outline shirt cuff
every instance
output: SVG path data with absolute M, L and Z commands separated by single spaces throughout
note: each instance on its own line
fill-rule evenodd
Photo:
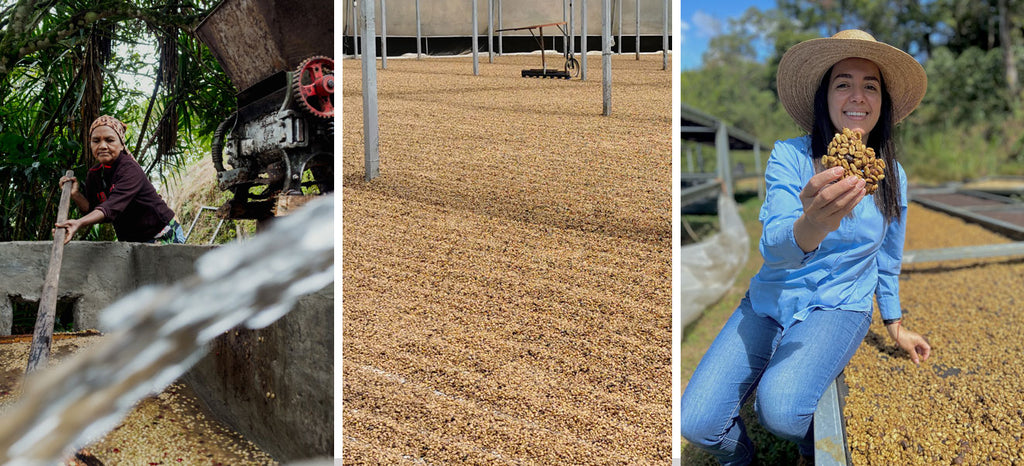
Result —
M 93 210 L 98 211 L 100 211 L 104 216 L 104 221 L 111 220 L 112 220 L 110 214 L 107 209 L 103 204 L 101 204 L 96 206 Z
M 802 267 L 808 263 L 816 255 L 820 248 L 820 245 L 811 251 L 809 252 L 804 252 L 797 242 L 795 236 L 795 222 L 786 230 L 787 241 L 800 255 L 799 266 Z
M 767 226 L 762 235 L 759 248 L 766 265 L 779 269 L 797 269 L 803 267 L 814 258 L 817 253 L 818 249 L 806 253 L 797 245 L 792 224 L 784 225 Z
M 875 297 L 878 301 L 879 311 L 883 320 L 887 320 L 900 319 L 902 316 L 902 311 L 900 307 L 900 303 L 898 297 Z

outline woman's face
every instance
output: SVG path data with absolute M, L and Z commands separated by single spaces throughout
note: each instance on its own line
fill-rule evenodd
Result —
M 881 77 L 878 67 L 871 61 L 860 58 L 847 58 L 835 64 L 830 79 L 827 97 L 830 118 L 837 131 L 847 128 L 861 132 L 863 141 L 868 141 L 868 134 L 878 122 L 882 104 L 882 88 Z
M 92 153 L 98 162 L 105 164 L 109 164 L 117 159 L 124 148 L 117 133 L 111 128 L 107 126 L 98 126 L 93 131 L 91 135 L 90 142 Z

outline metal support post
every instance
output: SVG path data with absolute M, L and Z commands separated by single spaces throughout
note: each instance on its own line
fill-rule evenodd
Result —
M 635 31 L 635 58 L 638 62 L 640 57 L 640 1 L 636 0 L 635 21 L 636 28 Z
M 611 9 L 610 0 L 603 0 L 602 13 L 602 60 L 603 74 L 602 78 L 603 98 L 603 115 L 608 117 L 611 113 L 611 46 L 610 42 L 611 38 L 610 29 L 611 17 Z
M 719 122 L 716 132 L 716 138 L 715 142 L 717 157 L 718 175 L 723 180 L 724 192 L 725 196 L 733 197 L 734 189 L 732 177 L 732 172 L 729 155 L 728 141 L 728 137 L 726 125 Z
M 569 0 L 569 9 L 568 28 L 568 32 L 567 36 L 569 41 L 569 53 L 571 57 L 575 56 L 574 17 L 574 5 L 572 0 Z
M 360 57 L 359 48 L 359 35 L 360 31 L 359 24 L 359 16 L 357 10 L 356 0 L 353 0 L 352 5 L 352 9 L 353 39 L 353 55 L 356 59 Z
M 421 45 L 422 41 L 421 28 L 420 1 L 421 0 L 415 0 L 416 27 L 417 41 L 416 45 L 417 55 L 417 59 L 421 59 Z
M 489 63 L 494 63 L 493 42 L 494 18 L 493 8 L 493 4 L 494 0 L 487 0 L 488 12 L 488 53 Z
M 364 48 L 362 59 L 364 142 L 365 177 L 368 182 L 379 176 L 379 133 L 377 95 L 376 55 L 374 38 L 375 34 L 374 1 L 364 1 L 362 5 L 364 26 L 363 32 Z
M 386 24 L 387 20 L 386 9 L 386 0 L 380 0 L 381 4 L 381 21 L 382 25 L 381 36 L 381 53 L 382 69 L 387 69 L 387 31 Z
M 669 0 L 664 0 L 663 5 L 663 70 L 668 70 L 669 68 L 668 62 L 669 34 L 669 15 L 670 13 Z
M 623 0 L 616 0 L 618 10 L 617 21 L 618 30 L 617 33 L 617 47 L 617 54 L 622 54 L 622 6 Z
M 563 13 L 562 22 L 568 23 L 569 19 L 568 4 L 568 0 L 563 0 Z M 564 35 L 563 34 L 562 41 L 563 42 L 562 53 L 563 55 L 567 55 L 569 50 L 569 46 Z
M 474 76 L 479 75 L 478 46 L 478 15 L 477 0 L 471 0 L 472 6 L 472 26 L 473 70 Z
M 585 82 L 587 79 L 587 54 L 588 50 L 587 41 L 588 28 L 587 17 L 587 0 L 582 0 L 581 12 L 582 18 L 581 43 L 581 79 Z

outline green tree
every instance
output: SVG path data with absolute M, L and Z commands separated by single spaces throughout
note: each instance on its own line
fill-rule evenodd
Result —
M 710 40 L 708 50 L 704 55 L 702 69 L 683 73 L 681 97 L 683 102 L 724 120 L 768 142 L 798 135 L 799 131 L 777 99 L 775 84 L 778 62 L 781 44 L 791 45 L 814 36 L 802 32 L 793 20 L 781 14 L 779 10 L 762 11 L 752 6 L 739 17 L 730 20 L 724 33 Z M 767 54 L 767 64 L 761 59 Z
M 868 31 L 878 40 L 885 42 L 917 56 L 927 57 L 933 47 L 932 34 L 939 20 L 939 9 L 934 2 L 923 2 L 919 0 L 829 0 L 819 1 L 797 0 L 779 0 L 779 9 L 782 13 L 794 19 L 808 32 L 818 32 L 817 37 L 828 37 L 842 30 L 854 28 Z
M 739 18 L 730 20 L 727 28 L 729 32 L 711 38 L 707 49 L 702 58 L 704 66 L 726 66 L 734 64 L 756 62 L 758 58 L 757 46 L 765 41 L 759 31 L 763 25 L 764 13 L 755 7 L 751 7 Z
M 1009 110 L 1002 66 L 1002 55 L 1000 50 L 994 49 L 986 51 L 976 47 L 968 48 L 957 56 L 948 47 L 939 47 L 934 52 L 932 58 L 924 64 L 929 80 L 929 87 L 919 112 L 922 121 L 932 127 L 946 129 L 953 127 L 958 123 L 976 123 L 990 120 L 994 117 L 1007 114 Z
M 718 66 L 708 67 L 683 73 L 681 83 L 681 98 L 683 103 L 715 116 L 767 142 L 795 136 L 799 134 L 795 125 L 781 106 L 775 94 L 769 87 L 769 81 L 766 71 L 766 65 L 755 63 L 741 63 L 728 66 Z

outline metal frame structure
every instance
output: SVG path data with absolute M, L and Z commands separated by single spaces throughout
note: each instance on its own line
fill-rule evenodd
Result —
M 533 38 L 536 40 L 541 51 L 542 68 L 539 70 L 523 70 L 523 76 L 537 76 L 546 77 L 550 76 L 568 79 L 569 75 L 570 61 L 575 60 L 570 51 L 566 51 L 567 57 L 563 65 L 563 70 L 559 72 L 548 73 L 546 65 L 544 36 L 543 31 L 544 28 L 554 26 L 561 32 L 564 40 L 569 37 L 569 31 L 561 26 L 568 24 L 564 21 L 558 22 L 511 28 L 498 29 L 496 32 L 502 32 L 524 30 L 528 30 Z M 534 35 L 534 28 L 539 32 Z
M 459 35 L 469 36 L 469 31 L 452 34 L 434 32 L 423 28 L 420 1 L 416 0 L 411 5 L 398 5 L 395 12 L 397 32 L 393 37 L 415 39 L 417 59 L 422 57 L 424 44 L 432 37 L 455 37 Z M 662 23 L 663 46 L 666 57 L 663 69 L 667 70 L 667 50 L 671 9 L 668 0 L 662 0 L 662 8 L 657 8 L 656 0 L 636 0 L 633 13 L 635 22 L 635 50 L 638 55 L 642 34 L 652 39 L 657 33 L 651 22 L 641 25 L 641 18 L 651 19 L 653 14 L 664 15 Z M 586 27 L 587 15 L 587 3 L 598 0 L 563 0 L 562 20 L 568 23 L 570 36 L 575 39 L 564 44 L 574 54 L 579 52 L 575 46 L 577 32 L 584 49 L 589 36 L 596 35 Z M 354 47 L 351 57 L 358 58 L 365 52 L 365 39 L 361 33 L 361 0 L 347 0 L 342 2 L 346 17 L 343 21 L 345 30 L 344 35 Z M 494 34 L 497 33 L 497 55 L 503 55 L 503 40 L 506 35 L 495 29 L 503 29 L 505 14 L 501 0 L 486 0 L 487 14 L 487 46 L 489 62 L 493 64 L 494 46 Z M 617 25 L 610 22 L 614 43 L 618 44 L 617 54 L 622 54 L 623 30 L 623 15 L 631 13 L 623 10 L 623 0 L 612 0 L 612 20 L 617 20 Z M 385 0 L 367 0 L 381 3 L 377 9 L 378 35 L 382 41 L 381 52 L 386 48 L 388 15 Z M 445 0 L 444 7 L 461 2 L 466 0 Z M 531 3 L 516 3 L 517 8 L 531 8 Z M 578 3 L 582 8 L 582 19 L 576 10 Z M 471 0 L 474 11 L 480 0 Z M 577 31 L 581 19 L 585 26 Z M 541 15 L 553 13 L 547 9 Z M 462 24 L 460 20 L 456 20 L 456 24 Z
M 353 56 L 362 58 L 364 149 L 365 178 L 368 182 L 379 176 L 379 137 L 377 99 L 375 29 L 375 0 L 362 1 L 358 12 L 356 0 L 352 0 L 350 18 L 345 22 L 352 25 Z M 610 0 L 602 0 L 601 24 L 603 80 L 602 85 L 603 116 L 611 115 L 611 22 L 613 5 Z M 493 32 L 499 32 L 498 48 L 501 55 L 502 43 L 502 32 L 525 28 L 500 28 L 502 18 L 501 0 L 488 0 L 488 55 L 493 64 Z M 479 75 L 477 36 L 478 32 L 477 0 L 470 0 L 472 4 L 472 27 L 473 75 Z M 580 33 L 583 52 L 583 65 L 580 71 L 583 80 L 587 79 L 586 66 L 587 41 L 588 37 L 586 0 L 582 0 L 583 27 Z M 570 63 L 575 61 L 574 53 L 570 55 L 570 44 L 574 31 L 561 29 L 562 22 L 529 27 L 532 36 L 532 29 L 544 26 L 558 25 L 566 40 L 567 59 L 564 73 L 568 74 Z M 421 59 L 422 30 L 420 2 L 415 0 L 415 23 L 417 59 Z M 381 0 L 381 50 L 386 51 L 387 34 L 386 0 Z M 663 0 L 663 46 L 668 47 L 668 0 Z M 640 0 L 636 1 L 636 48 L 639 55 L 640 19 Z M 542 31 L 541 30 L 542 76 L 547 74 L 544 52 Z M 621 54 L 621 16 L 622 0 L 618 0 L 619 14 L 619 50 Z M 494 30 L 495 13 L 492 4 L 497 1 L 497 19 L 500 29 Z M 564 19 L 573 20 L 574 11 L 563 12 Z M 663 69 L 667 71 L 667 50 L 664 50 Z M 382 68 L 387 69 L 386 57 L 382 57 Z M 359 47 L 362 38 L 362 51 Z M 731 191 L 731 182 L 727 188 Z
M 681 104 L 681 137 L 683 141 L 714 145 L 716 149 L 717 165 L 717 176 L 723 181 L 725 193 L 731 197 L 734 193 L 734 182 L 730 155 L 729 150 L 754 150 L 755 168 L 754 173 L 747 176 L 759 176 L 758 189 L 759 197 L 764 198 L 763 168 L 761 158 L 761 144 L 759 140 L 749 133 L 729 125 L 721 119 L 700 111 L 685 104 Z M 707 177 L 703 174 L 686 173 L 683 178 L 698 177 Z M 692 153 L 688 152 L 688 167 L 692 167 Z
M 840 388 L 845 388 L 844 376 L 842 373 L 830 383 L 818 403 L 817 408 L 813 416 L 813 431 L 815 450 L 815 466 L 846 466 L 851 464 L 849 448 L 846 441 L 845 420 L 842 415 L 842 408 L 844 401 Z
M 1006 196 L 979 190 L 965 189 L 958 187 L 948 187 L 935 189 L 919 189 L 911 190 L 909 194 L 911 200 L 930 208 L 963 218 L 971 222 L 979 224 L 1009 237 L 1020 240 L 1024 238 L 1024 202 Z

